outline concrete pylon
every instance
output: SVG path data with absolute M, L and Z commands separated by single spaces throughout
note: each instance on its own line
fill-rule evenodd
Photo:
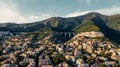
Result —
M 71 37 L 71 33 L 69 33 L 69 39 Z
M 63 33 L 65 34 L 65 37 L 67 37 L 67 33 Z

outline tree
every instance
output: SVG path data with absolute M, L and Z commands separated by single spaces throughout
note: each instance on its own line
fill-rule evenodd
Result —
M 58 64 L 64 61 L 65 59 L 63 55 L 58 53 L 58 54 L 55 55 L 50 57 L 51 61 L 55 64 Z
M 106 65 L 104 64 L 100 64 L 99 67 L 106 67 Z
M 28 67 L 26 66 L 30 63 L 25 63 L 27 62 L 23 63 L 22 67 Z

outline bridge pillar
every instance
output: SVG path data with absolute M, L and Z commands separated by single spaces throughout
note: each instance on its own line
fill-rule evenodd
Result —
M 69 39 L 71 37 L 71 33 L 69 33 Z
M 63 33 L 65 34 L 65 37 L 67 37 L 67 33 Z

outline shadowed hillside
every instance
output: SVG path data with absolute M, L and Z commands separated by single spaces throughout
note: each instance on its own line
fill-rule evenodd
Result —
M 92 20 L 96 26 L 97 26 L 101 29 L 100 30 L 105 36 L 106 37 L 112 41 L 117 43 L 120 44 L 120 38 L 119 40 L 120 36 L 120 31 L 117 31 L 112 29 L 107 26 L 103 20 L 99 17 L 96 17 L 92 19 Z
M 6 31 L 6 30 L 14 33 L 15 32 L 36 32 L 34 31 L 43 32 L 47 32 L 45 31 L 50 32 L 73 32 L 78 33 L 92 31 L 100 31 L 104 33 L 104 35 L 112 41 L 116 42 L 116 43 L 120 44 L 120 39 L 119 41 L 120 35 L 120 25 L 119 27 L 120 23 L 120 17 L 119 13 L 118 15 L 109 16 L 103 15 L 99 13 L 93 12 L 89 13 L 85 15 L 76 17 L 65 18 L 59 17 L 52 17 L 45 20 L 32 23 L 20 24 L 10 23 L 6 23 L 0 24 L 0 31 Z M 61 35 L 57 36 L 59 35 L 55 35 L 55 37 L 53 37 L 53 39 L 57 37 L 59 37 L 58 39 L 66 41 L 70 39 L 70 38 L 64 40 L 63 38 L 66 38 Z M 45 34 L 38 34 L 43 36 Z M 43 37 L 38 37 L 41 38 Z M 50 31 L 47 31 L 48 30 Z

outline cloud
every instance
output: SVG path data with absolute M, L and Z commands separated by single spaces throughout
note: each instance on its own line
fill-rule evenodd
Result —
M 13 6 L 11 6 L 4 2 L 5 1 L 0 1 L 1 6 L 0 7 L 0 23 L 6 23 L 10 22 L 15 23 L 28 23 L 42 20 L 46 19 L 52 16 L 48 14 L 44 14 L 37 16 L 39 15 L 34 15 L 26 16 L 20 15 L 22 14 L 18 11 L 19 10 L 12 5 Z
M 15 11 L 15 9 L 8 7 L 10 6 L 4 5 L 6 6 L 0 6 L 0 10 L 1 8 L 0 13 L 0 23 L 5 23 L 9 22 L 18 23 L 26 23 L 38 21 L 46 19 L 52 16 L 48 14 L 43 14 L 39 16 L 33 15 L 35 16 L 23 16 L 17 11 Z
M 17 23 L 29 23 L 39 21 L 52 17 L 51 15 L 47 14 L 43 14 L 39 16 L 37 16 L 37 15 L 25 17 L 24 16 L 19 19 L 17 19 Z M 22 20 L 22 21 L 19 20 L 23 19 Z
M 65 17 L 74 17 L 86 14 L 90 12 L 98 12 L 105 15 L 109 15 L 120 14 L 120 6 L 113 5 L 111 8 L 107 8 L 95 10 L 82 11 L 79 11 L 71 13 L 66 15 Z
M 44 14 L 44 13 L 40 15 L 32 15 L 32 14 L 28 16 L 23 15 L 17 8 L 19 8 L 15 5 L 13 5 L 11 6 L 10 4 L 14 4 L 14 2 L 9 4 L 7 3 L 5 2 L 8 0 L 1 0 L 0 3 L 0 23 L 14 22 L 15 23 L 28 23 L 38 21 L 40 21 L 54 16 L 56 16 L 52 14 L 52 16 L 50 13 Z M 99 13 L 107 15 L 120 14 L 120 6 L 114 5 L 110 8 L 107 8 L 95 10 L 81 11 L 78 10 L 72 13 L 68 14 L 64 16 L 61 17 L 75 17 L 81 15 L 83 15 L 90 12 L 99 12 Z M 89 2 L 94 1 L 92 0 L 85 0 L 86 1 L 84 2 Z M 95 1 L 97 1 L 97 0 L 93 0 Z M 83 1 L 85 1 L 83 0 L 81 0 Z
M 91 4 L 92 1 L 98 2 L 98 0 L 76 0 L 79 2 L 84 2 L 88 4 Z
M 20 12 L 15 11 L 14 9 L 9 7 L 10 6 L 4 5 L 2 6 L 0 6 L 1 10 L 0 11 L 0 23 L 12 22 L 21 23 L 27 22 L 31 20 L 31 21 L 35 19 L 35 17 L 30 16 L 29 18 L 27 17 L 22 16 L 18 13 Z
M 41 19 L 46 19 L 54 16 L 50 15 L 51 14 L 43 14 L 42 16 L 41 14 Z
M 91 3 L 92 0 L 86 0 L 86 1 L 88 4 Z

